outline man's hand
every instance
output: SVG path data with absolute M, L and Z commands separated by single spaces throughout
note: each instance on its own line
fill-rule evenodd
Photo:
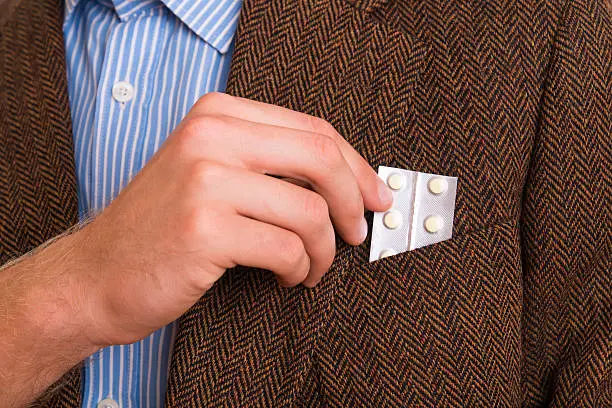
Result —
M 270 269 L 284 286 L 317 284 L 332 263 L 335 253 L 335 229 L 348 244 L 361 244 L 368 233 L 363 210 L 383 211 L 391 205 L 392 195 L 363 158 L 324 120 L 278 107 L 221 94 L 209 94 L 200 99 L 150 162 L 116 199 L 91 224 L 0 272 L 0 381 L 0 389 L 9 390 L 10 395 L 0 395 L 0 407 L 8 401 L 24 403 L 53 382 L 65 371 L 98 348 L 137 341 L 180 316 L 230 268 L 239 265 Z
M 82 232 L 92 264 L 91 276 L 84 276 L 88 292 L 97 295 L 91 311 L 99 330 L 97 340 L 101 345 L 133 342 L 177 318 L 223 275 L 226 269 L 239 265 L 270 269 L 284 286 L 303 285 L 314 286 L 331 265 L 335 254 L 334 226 L 346 243 L 356 245 L 362 243 L 368 233 L 363 208 L 378 211 L 386 210 L 392 201 L 390 192 L 366 161 L 324 120 L 278 107 L 221 94 L 209 94 L 200 99 L 153 159 L 109 207 Z

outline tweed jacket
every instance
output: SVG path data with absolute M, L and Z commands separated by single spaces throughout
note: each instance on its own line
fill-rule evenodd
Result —
M 386 165 L 453 176 L 459 179 L 453 239 L 368 264 L 367 244 L 354 248 L 339 242 L 336 261 L 316 289 L 280 288 L 269 272 L 238 267 L 230 271 L 181 318 L 170 369 L 166 403 L 167 407 L 232 406 L 316 407 L 327 406 L 441 406 L 612 407 L 612 171 L 612 18 L 604 0 L 244 0 L 227 92 L 327 118 L 373 166 Z M 77 222 L 77 198 L 62 28 L 62 0 L 11 0 L 3 5 L 0 35 L 0 264 L 31 249 Z M 48 407 L 77 407 L 80 403 L 81 376 L 76 368 L 38 402 Z

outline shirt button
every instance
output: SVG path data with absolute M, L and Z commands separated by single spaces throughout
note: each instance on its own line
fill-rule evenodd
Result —
M 119 406 L 117 402 L 110 398 L 107 398 L 102 400 L 97 404 L 96 408 L 119 408 Z
M 133 98 L 134 94 L 134 90 L 133 86 L 129 83 L 124 81 L 119 82 L 115 83 L 112 89 L 112 96 L 117 102 L 124 103 L 129 101 Z

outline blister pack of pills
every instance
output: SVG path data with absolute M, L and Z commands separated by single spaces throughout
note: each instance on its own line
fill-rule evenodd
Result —
M 457 178 L 439 175 L 418 172 L 384 166 L 380 166 L 378 172 L 379 177 L 384 180 L 393 192 L 394 202 L 392 207 L 388 211 L 375 213 L 373 218 L 372 235 L 370 250 L 370 262 L 383 258 L 450 239 L 452 234 L 457 186 Z

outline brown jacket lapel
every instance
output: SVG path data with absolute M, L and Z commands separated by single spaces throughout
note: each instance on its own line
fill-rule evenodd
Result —
M 63 231 L 77 220 L 76 189 L 70 115 L 67 93 L 64 50 L 62 31 L 62 11 L 59 0 L 23 1 L 16 6 L 12 17 L 1 31 L 0 46 L 0 233 L 0 264 L 12 257 L 24 253 Z
M 10 0 L 4 7 L 0 40 L 0 266 L 10 259 L 25 253 L 77 223 L 77 201 L 70 114 L 68 100 L 63 36 L 62 31 L 62 0 L 20 1 Z M 42 397 L 52 406 L 78 406 L 80 398 L 80 375 L 77 369 L 67 374 L 58 393 Z

